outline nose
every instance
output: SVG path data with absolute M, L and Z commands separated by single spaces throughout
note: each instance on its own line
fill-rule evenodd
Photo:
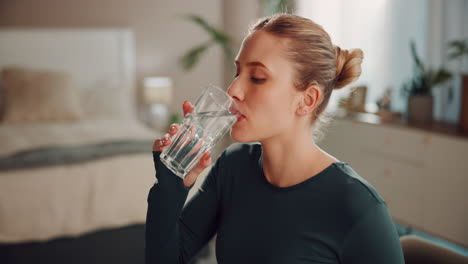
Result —
M 234 80 L 229 87 L 228 86 L 227 92 L 236 102 L 243 101 L 244 96 L 240 85 L 239 78 L 238 78 Z

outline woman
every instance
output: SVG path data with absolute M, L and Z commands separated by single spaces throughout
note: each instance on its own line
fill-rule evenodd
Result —
M 231 137 L 242 144 L 234 144 L 222 153 L 193 199 L 183 208 L 189 190 L 200 173 L 211 163 L 210 154 L 206 152 L 197 167 L 183 180 L 170 172 L 159 160 L 159 154 L 170 142 L 170 136 L 176 133 L 178 125 L 171 125 L 169 133 L 155 141 L 153 148 L 158 181 L 149 192 L 146 237 L 146 263 L 185 263 L 217 233 L 216 252 L 218 263 L 380 263 L 404 263 L 398 236 L 384 202 L 374 189 L 346 163 L 340 161 L 317 146 L 310 129 L 318 124 L 333 89 L 338 89 L 357 79 L 361 71 L 362 53 L 360 49 L 348 51 L 333 46 L 327 33 L 318 25 L 307 19 L 294 15 L 280 14 L 262 19 L 254 25 L 244 40 L 236 60 L 237 74 L 227 93 L 237 101 L 241 116 L 231 129 Z M 188 102 L 183 103 L 184 114 L 193 111 L 193 106 Z

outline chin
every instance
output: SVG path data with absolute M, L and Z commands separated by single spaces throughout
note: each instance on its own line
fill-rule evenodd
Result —
M 235 141 L 241 143 L 246 143 L 253 142 L 249 136 L 245 133 L 243 133 L 237 129 L 233 128 L 231 128 L 230 133 L 231 138 Z

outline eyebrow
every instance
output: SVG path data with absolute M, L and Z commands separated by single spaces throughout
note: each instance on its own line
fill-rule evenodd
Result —
M 269 71 L 268 67 L 267 67 L 262 63 L 258 61 L 251 61 L 253 62 L 249 62 L 245 65 L 248 66 L 259 66 L 264 68 L 268 70 Z M 239 61 L 236 60 L 235 62 L 236 66 L 239 64 Z

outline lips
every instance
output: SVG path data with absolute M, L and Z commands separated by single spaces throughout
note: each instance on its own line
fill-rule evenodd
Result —
M 232 114 L 234 114 L 238 116 L 238 121 L 240 121 L 240 120 L 245 118 L 245 117 L 241 112 L 241 111 L 234 106 L 231 106 L 229 110 Z
M 245 116 L 244 115 L 240 115 L 239 117 L 238 115 L 237 122 L 239 122 L 245 119 Z

